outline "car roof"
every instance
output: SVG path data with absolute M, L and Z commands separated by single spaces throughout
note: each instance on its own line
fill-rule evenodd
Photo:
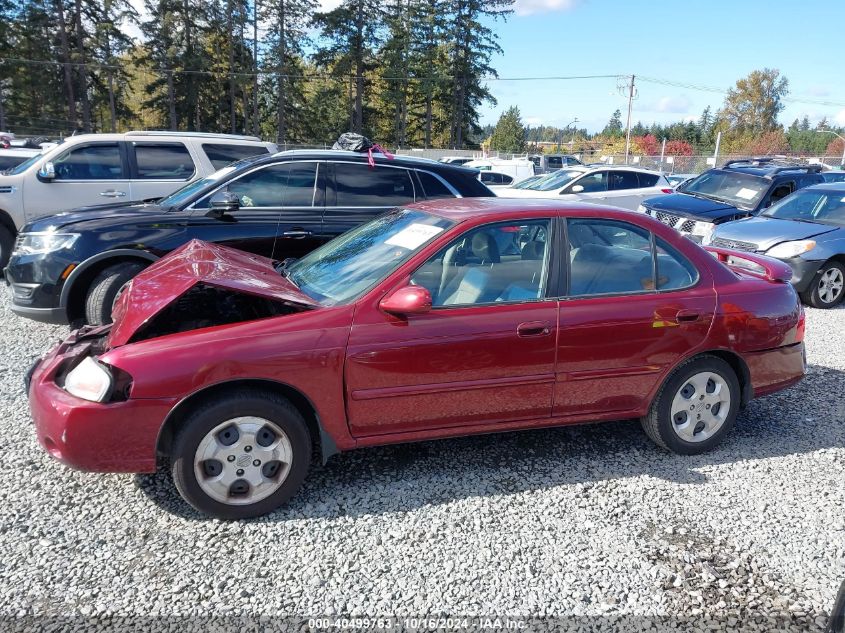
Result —
M 397 165 L 407 167 L 425 168 L 434 171 L 445 171 L 452 172 L 459 171 L 469 174 L 477 174 L 479 170 L 442 162 L 426 158 L 402 155 L 393 155 L 392 159 L 379 152 L 373 152 L 373 160 L 378 164 Z M 262 156 L 262 161 L 270 162 L 274 159 L 283 158 L 291 158 L 321 160 L 351 160 L 357 162 L 368 162 L 368 153 L 343 150 L 326 150 L 304 149 L 302 150 L 291 150 L 281 151 L 266 157 Z
M 841 193 L 845 197 L 845 182 L 826 182 L 822 183 L 819 183 L 803 188 L 797 190 L 797 191 L 814 190 L 831 191 Z
M 161 138 L 197 138 L 211 140 L 229 140 L 245 142 L 263 142 L 258 137 L 252 136 L 211 133 L 166 131 L 159 131 L 153 130 L 145 131 L 131 131 L 123 133 L 110 133 L 78 134 L 65 137 L 63 141 L 68 141 L 72 140 L 111 141 L 124 140 L 128 137 Z
M 506 221 L 511 218 L 518 218 L 540 214 L 553 216 L 564 215 L 579 215 L 593 217 L 598 216 L 617 219 L 632 218 L 642 221 L 650 218 L 643 214 L 621 209 L 606 208 L 595 204 L 556 200 L 552 199 L 479 197 L 480 198 L 457 198 L 433 200 L 418 202 L 408 206 L 451 220 L 457 223 L 479 218 Z

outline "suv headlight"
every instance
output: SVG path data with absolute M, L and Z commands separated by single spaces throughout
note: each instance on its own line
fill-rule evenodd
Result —
M 19 254 L 41 254 L 70 248 L 75 242 L 79 238 L 79 234 L 71 233 L 25 233 L 20 235 L 14 251 Z
M 783 242 L 774 246 L 768 250 L 765 254 L 772 257 L 786 259 L 800 255 L 813 249 L 816 245 L 815 240 L 801 240 L 793 241 Z
M 647 213 L 647 208 L 642 204 L 641 204 L 637 207 L 636 211 L 640 213 Z
M 102 402 L 112 390 L 113 379 L 109 370 L 93 358 L 87 357 L 65 376 L 64 387 L 65 391 L 77 397 L 94 402 Z

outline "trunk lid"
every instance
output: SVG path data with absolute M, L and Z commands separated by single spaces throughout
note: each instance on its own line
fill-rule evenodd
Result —
M 135 333 L 160 312 L 195 286 L 202 285 L 264 298 L 288 305 L 309 309 L 319 305 L 276 271 L 272 260 L 216 244 L 192 240 L 140 273 L 123 288 L 115 304 L 113 312 L 114 323 L 108 337 L 107 348 L 114 348 L 128 343 Z

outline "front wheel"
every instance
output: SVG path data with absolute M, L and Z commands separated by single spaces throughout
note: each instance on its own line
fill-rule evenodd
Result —
M 291 498 L 299 489 L 309 468 L 311 456 L 311 439 L 303 417 L 288 400 L 268 392 L 247 390 L 212 399 L 193 411 L 185 421 L 173 444 L 171 473 L 177 490 L 188 503 L 201 512 L 222 519 L 239 519 L 259 516 L 271 512 Z
M 2 225 L 0 225 L 0 272 L 7 265 L 14 247 L 15 237 L 9 229 Z
M 138 262 L 121 262 L 107 267 L 98 274 L 92 282 L 86 295 L 85 306 L 85 314 L 86 322 L 91 325 L 102 325 L 112 322 L 112 309 L 121 289 L 129 281 L 144 269 L 144 265 Z
M 702 356 L 688 361 L 676 369 L 664 384 L 652 404 L 649 413 L 640 421 L 646 433 L 657 445 L 679 454 L 692 455 L 708 451 L 720 442 L 734 425 L 739 409 L 741 398 L 740 384 L 734 370 L 723 360 L 714 356 Z
M 835 261 L 831 261 L 824 264 L 804 297 L 806 302 L 813 307 L 822 309 L 834 307 L 841 302 L 845 293 L 845 266 Z

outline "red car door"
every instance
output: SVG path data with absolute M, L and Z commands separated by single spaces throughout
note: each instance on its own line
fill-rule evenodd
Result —
M 556 299 L 545 299 L 550 276 L 550 219 L 487 225 L 471 229 L 450 243 L 411 275 L 410 283 L 424 286 L 432 293 L 433 307 L 430 312 L 401 318 L 380 312 L 376 303 L 358 308 L 350 334 L 345 369 L 348 419 L 352 433 L 358 437 L 490 422 L 501 422 L 550 417 L 552 404 L 558 311 Z
M 595 219 L 568 219 L 567 226 L 569 253 L 568 299 L 560 301 L 557 371 L 553 416 L 588 416 L 595 414 L 634 412 L 648 405 L 647 398 L 668 369 L 704 344 L 712 323 L 717 297 L 707 270 L 698 270 L 676 250 L 644 230 L 624 222 Z

